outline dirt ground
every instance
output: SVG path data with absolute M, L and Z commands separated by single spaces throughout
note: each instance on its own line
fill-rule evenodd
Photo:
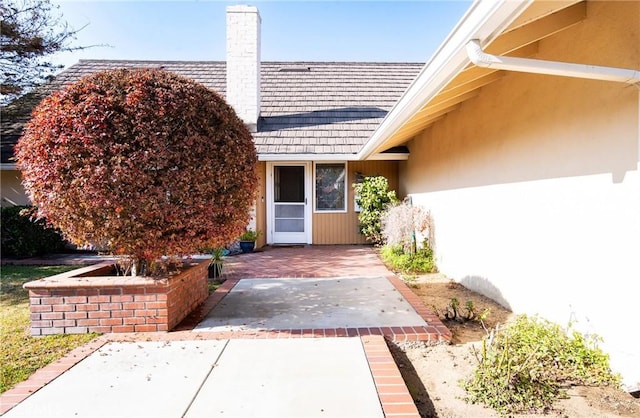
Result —
M 469 404 L 464 401 L 465 391 L 459 386 L 460 381 L 470 378 L 477 363 L 474 350 L 479 350 L 482 337 L 486 332 L 478 322 L 472 321 L 463 324 L 453 321 L 444 321 L 453 334 L 453 344 L 428 347 L 407 344 L 401 347 L 391 344 L 391 350 L 421 415 L 425 417 L 498 417 L 497 413 L 491 409 L 478 405 Z M 548 415 L 568 417 L 640 417 L 640 401 L 629 394 L 615 389 L 577 386 L 568 390 L 569 398 L 558 401 Z M 495 327 L 496 323 L 505 324 L 512 316 L 511 312 L 489 299 L 469 290 L 438 275 L 424 275 L 410 283 L 410 287 L 428 307 L 436 306 L 441 313 L 453 297 L 457 298 L 462 306 L 469 300 L 473 301 L 476 311 L 480 313 L 489 308 L 490 312 L 485 321 L 487 328 Z M 530 415 L 520 414 L 513 417 L 538 417 L 542 415 Z

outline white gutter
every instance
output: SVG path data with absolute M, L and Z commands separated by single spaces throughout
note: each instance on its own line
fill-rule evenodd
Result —
M 297 154 L 258 154 L 258 160 L 261 161 L 351 161 L 356 160 L 356 153 L 342 154 L 322 154 L 300 153 Z
M 461 71 L 467 66 L 470 62 L 465 50 L 466 44 L 472 39 L 480 39 L 486 42 L 492 41 L 531 4 L 533 0 L 514 1 L 510 0 L 476 0 L 451 33 L 388 114 L 357 155 L 357 160 L 364 160 L 368 158 L 418 111 L 431 100 Z
M 347 154 L 258 154 L 258 161 L 341 161 L 358 161 L 357 154 L 353 153 Z M 370 158 L 374 160 L 407 160 L 409 154 L 403 153 L 382 153 L 380 154 L 376 154 Z
M 468 42 L 466 48 L 469 59 L 476 65 L 480 67 L 502 70 L 560 76 L 635 84 L 640 84 L 640 71 L 635 70 L 591 65 L 523 58 L 500 56 L 491 55 L 483 51 L 479 40 L 475 39 Z

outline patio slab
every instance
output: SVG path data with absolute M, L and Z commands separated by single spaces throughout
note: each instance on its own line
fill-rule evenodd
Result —
M 222 416 L 227 417 L 384 417 L 373 379 L 359 338 L 324 338 L 326 339 L 230 340 L 222 356 L 187 413 L 186 417 Z
M 194 330 L 198 332 L 214 332 L 258 330 L 318 329 L 427 326 L 426 322 L 385 277 L 342 277 L 344 278 L 302 279 L 242 279 L 207 316 Z

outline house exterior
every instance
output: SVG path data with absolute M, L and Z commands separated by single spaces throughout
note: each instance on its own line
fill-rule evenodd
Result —
M 358 161 L 357 153 L 422 67 L 421 63 L 293 62 L 260 62 L 260 18 L 257 8 L 248 6 L 229 6 L 227 10 L 227 62 L 157 62 L 82 60 L 62 73 L 44 91 L 50 91 L 90 73 L 113 68 L 159 67 L 190 78 L 222 94 L 233 107 L 252 132 L 259 158 L 260 187 L 251 226 L 265 232 L 257 244 L 357 244 L 366 242 L 359 232 L 352 185 L 361 176 L 381 174 L 388 177 L 392 188 L 398 188 L 398 161 L 406 156 L 406 152 L 385 152 L 367 161 Z M 13 149 L 32 108 L 38 102 L 31 95 L 3 109 L 2 132 L 2 205 L 28 204 L 28 200 L 20 184 L 20 176 L 11 160 Z
M 398 145 L 407 146 L 410 156 L 399 164 L 399 193 L 430 209 L 435 223 L 436 253 L 440 270 L 470 288 L 485 294 L 517 312 L 542 315 L 563 325 L 575 320 L 577 329 L 601 335 L 615 370 L 621 373 L 628 390 L 640 390 L 640 335 L 636 330 L 638 296 L 640 292 L 640 71 L 640 2 L 612 1 L 509 2 L 483 1 L 476 2 L 366 144 L 361 157 Z M 526 57 L 534 62 L 497 58 L 509 65 L 503 70 L 472 64 L 479 54 L 477 47 L 494 56 Z M 553 61 L 550 66 L 538 60 Z M 581 67 L 565 63 L 588 64 Z
M 223 94 L 253 131 L 259 158 L 260 188 L 255 208 L 254 226 L 266 232 L 261 243 L 353 244 L 365 242 L 358 232 L 352 185 L 360 175 L 384 174 L 399 195 L 431 210 L 435 225 L 435 252 L 440 270 L 455 280 L 494 299 L 518 313 L 538 314 L 560 323 L 576 322 L 577 329 L 601 335 L 615 371 L 622 373 L 627 390 L 640 390 L 640 336 L 635 330 L 637 297 L 640 293 L 640 72 L 640 2 L 614 1 L 513 1 L 477 0 L 427 64 L 327 63 L 274 63 L 260 61 L 259 16 L 255 8 L 234 5 L 228 9 L 228 54 L 226 63 L 82 61 L 60 75 L 57 84 L 71 81 L 86 73 L 114 67 L 159 66 L 197 80 Z M 25 203 L 14 170 L 2 170 L 2 202 Z M 20 128 L 20 117 L 3 117 L 3 134 Z

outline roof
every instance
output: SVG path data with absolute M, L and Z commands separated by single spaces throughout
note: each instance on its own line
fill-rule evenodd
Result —
M 317 62 L 261 62 L 261 116 L 254 137 L 257 151 L 260 156 L 274 155 L 282 157 L 307 154 L 326 159 L 335 156 L 355 156 L 422 68 L 423 63 Z M 226 72 L 226 62 L 184 61 L 130 61 L 108 60 L 82 60 L 57 76 L 52 83 L 17 100 L 2 110 L 3 115 L 0 130 L 2 137 L 2 163 L 9 163 L 13 153 L 13 146 L 19 137 L 33 107 L 46 94 L 91 73 L 114 68 L 160 68 L 190 78 L 225 96 Z
M 486 47 L 487 53 L 515 57 L 529 57 L 537 54 L 539 41 L 581 22 L 586 16 L 586 2 L 578 0 L 560 0 L 556 1 L 534 0 L 511 1 L 477 0 L 406 91 L 358 154 L 358 159 L 366 159 L 389 148 L 405 144 L 448 114 L 457 110 L 466 101 L 480 94 L 483 88 L 504 76 L 505 71 L 475 66 L 467 55 L 466 46 L 470 40 L 477 40 Z

